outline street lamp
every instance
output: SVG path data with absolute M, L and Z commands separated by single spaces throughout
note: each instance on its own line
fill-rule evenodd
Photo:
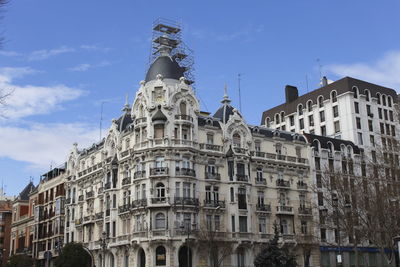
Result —
M 338 248 L 337 263 L 341 265 L 342 263 L 341 246 L 340 230 L 339 219 L 339 200 L 336 194 L 332 197 L 333 207 L 335 207 L 336 217 L 337 232 L 338 238 Z
M 187 236 L 186 240 L 187 258 L 187 267 L 191 267 L 190 255 L 190 251 L 189 242 L 191 232 L 191 228 L 195 229 L 196 225 L 194 221 L 191 226 L 190 228 L 190 218 L 185 218 L 180 227 L 183 231 L 186 228 Z M 186 227 L 185 226 L 186 224 Z
M 107 234 L 105 230 L 104 232 L 103 230 L 102 235 L 100 239 L 100 242 L 102 250 L 102 255 L 103 253 L 102 260 L 102 267 L 105 267 L 105 252 L 107 248 L 107 246 L 109 239 Z

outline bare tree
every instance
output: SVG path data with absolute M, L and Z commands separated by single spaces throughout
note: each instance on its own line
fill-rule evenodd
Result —
M 394 258 L 395 245 L 393 239 L 400 231 L 400 189 L 400 180 L 399 157 L 394 153 L 398 148 L 396 141 L 392 139 L 382 147 L 376 146 L 374 150 L 369 152 L 369 157 L 362 157 L 358 163 L 349 158 L 342 160 L 342 166 L 340 171 L 336 171 L 331 166 L 322 172 L 315 188 L 318 198 L 320 214 L 319 219 L 322 226 L 335 232 L 335 244 L 339 247 L 344 244 L 352 246 L 355 256 L 355 266 L 360 266 L 360 259 L 364 260 L 363 265 L 367 264 L 367 260 L 359 257 L 359 246 L 374 246 L 379 250 L 381 257 L 382 265 L 390 265 Z
M 202 251 L 206 252 L 208 258 L 209 266 L 212 267 L 221 267 L 225 259 L 233 253 L 234 249 L 234 245 L 231 238 L 229 237 L 229 233 L 217 231 L 213 229 L 211 225 L 207 225 L 207 223 L 203 223 L 197 232 L 196 235 L 199 246 Z

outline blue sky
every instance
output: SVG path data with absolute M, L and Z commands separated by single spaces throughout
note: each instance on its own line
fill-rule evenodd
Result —
M 238 106 L 237 74 L 242 72 L 242 112 L 249 124 L 259 124 L 262 111 L 284 102 L 284 85 L 289 84 L 298 86 L 300 93 L 307 92 L 306 75 L 310 91 L 319 85 L 319 68 L 316 59 L 320 59 L 322 74 L 333 80 L 347 75 L 395 88 L 400 88 L 400 24 L 399 19 L 400 1 L 323 1 L 319 0 L 293 1 L 136 1 L 129 0 L 109 1 L 96 0 L 74 1 L 27 0 L 21 1 L 11 0 L 6 8 L 0 29 L 6 39 L 0 54 L 0 89 L 13 91 L 7 106 L 1 110 L 0 127 L 0 179 L 4 181 L 6 193 L 10 195 L 17 194 L 32 177 L 37 184 L 40 175 L 53 166 L 61 164 L 75 141 L 83 147 L 99 140 L 100 103 L 104 102 L 103 125 L 108 126 L 111 120 L 120 115 L 126 93 L 131 102 L 140 82 L 144 77 L 149 56 L 152 24 L 155 19 L 161 17 L 182 22 L 184 27 L 183 36 L 185 43 L 194 50 L 197 91 L 203 110 L 213 112 L 218 108 L 225 82 L 234 105 Z

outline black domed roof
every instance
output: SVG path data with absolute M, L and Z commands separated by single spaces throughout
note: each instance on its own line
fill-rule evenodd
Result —
M 229 119 L 229 117 L 235 113 L 233 111 L 234 109 L 235 108 L 228 104 L 224 104 L 226 105 L 223 105 L 217 110 L 213 116 L 215 118 L 217 118 L 221 120 L 221 122 L 226 123 Z
M 180 78 L 184 76 L 185 68 L 180 66 L 179 65 L 176 61 L 169 56 L 160 56 L 152 63 L 146 75 L 145 81 L 148 82 L 148 81 L 155 80 L 157 75 L 160 74 L 164 77 L 162 78 L 167 78 L 179 80 Z

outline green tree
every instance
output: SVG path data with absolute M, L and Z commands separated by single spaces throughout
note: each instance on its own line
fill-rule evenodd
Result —
M 9 267 L 29 267 L 33 266 L 33 262 L 34 263 L 32 258 L 26 255 L 20 254 L 22 255 L 14 255 L 10 257 L 6 266 Z
M 90 267 L 92 259 L 91 260 L 91 255 L 83 248 L 82 244 L 76 243 L 67 243 L 63 248 L 59 257 L 56 259 L 55 264 L 56 267 L 74 267 L 78 266 L 83 267 Z
M 274 226 L 275 232 L 274 238 L 269 242 L 267 244 L 256 257 L 254 261 L 255 267 L 297 267 L 296 257 L 295 256 L 288 247 L 284 245 L 280 246 L 278 242 L 279 240 L 279 233 L 277 225 Z

